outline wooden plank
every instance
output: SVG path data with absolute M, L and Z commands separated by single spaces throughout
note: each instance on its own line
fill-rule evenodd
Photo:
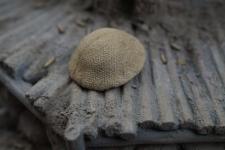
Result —
M 134 139 L 136 135 L 137 128 L 135 114 L 135 101 L 137 97 L 134 96 L 137 95 L 137 89 L 135 89 L 134 86 L 137 88 L 138 85 L 135 83 L 136 78 L 137 80 L 138 75 L 132 80 L 131 80 L 123 86 L 121 88 L 121 110 L 121 120 L 123 120 L 121 124 L 121 128 L 120 135 L 123 139 L 130 140 Z M 121 27 L 119 28 L 123 29 L 129 33 L 134 34 L 134 32 L 133 32 L 129 22 L 125 22 L 119 26 Z
M 163 41 L 163 45 L 165 50 L 165 54 L 168 60 L 167 63 L 167 68 L 172 85 L 172 88 L 174 92 L 174 105 L 177 105 L 177 110 L 176 115 L 179 119 L 179 123 L 180 127 L 188 128 L 192 128 L 194 124 L 195 121 L 193 117 L 193 113 L 187 99 L 185 95 L 185 91 L 183 90 L 181 81 L 180 80 L 180 74 L 179 65 L 185 65 L 185 59 L 182 63 L 180 60 L 177 60 L 177 54 L 181 51 L 186 51 L 183 47 L 183 41 L 179 39 L 181 39 L 184 35 L 187 30 L 187 26 L 181 27 L 187 23 L 187 17 L 185 16 L 177 16 L 167 15 L 170 13 L 168 13 L 160 20 L 163 22 L 170 25 L 172 27 L 172 31 L 167 32 L 164 30 L 165 31 L 164 36 L 161 36 L 161 40 Z M 183 5 L 187 2 L 181 2 L 183 7 Z M 184 56 L 183 60 L 184 58 L 189 56 Z
M 206 143 L 202 144 L 202 143 L 200 144 L 184 144 L 183 146 L 185 150 L 194 150 L 192 149 L 197 150 L 213 150 L 215 149 L 220 150 L 224 150 L 224 144 L 222 143 Z
M 209 143 L 209 141 L 214 142 L 218 142 L 219 140 L 223 141 L 224 139 L 225 138 L 220 135 L 214 135 L 202 136 L 186 130 L 177 130 L 176 132 L 170 131 L 171 132 L 165 131 L 167 132 L 163 131 L 146 130 L 142 131 L 139 131 L 138 136 L 132 141 L 119 140 L 118 138 L 112 138 L 100 137 L 96 139 L 93 141 L 87 141 L 87 147 L 93 148 L 92 147 L 98 148 L 103 147 L 124 147 L 136 145 L 157 144 L 174 144 L 174 143 L 178 144 L 193 143 L 191 144 L 198 143 Z
M 138 93 L 138 97 L 139 101 L 135 101 L 138 105 L 137 104 L 135 108 L 140 112 L 137 112 L 138 116 L 137 115 L 139 125 L 143 128 L 156 128 L 159 124 L 159 110 L 155 92 L 155 84 L 153 79 L 153 75 L 151 55 L 150 45 L 149 34 L 145 34 L 137 32 L 136 33 L 137 38 L 141 40 L 141 42 L 145 45 L 146 53 L 146 61 L 143 69 L 138 78 L 140 83 L 139 82 Z M 139 109 L 138 107 L 139 105 Z
M 176 108 L 173 102 L 174 94 L 172 90 L 172 86 L 171 81 L 168 74 L 166 64 L 167 59 L 164 52 L 161 41 L 160 36 L 158 36 L 158 35 L 160 31 L 156 28 L 151 31 L 150 36 L 151 43 L 150 44 L 150 48 L 152 56 L 151 58 L 153 67 L 153 75 L 156 91 L 156 95 L 158 102 L 159 111 L 160 117 L 160 128 L 164 130 L 167 130 L 176 129 L 178 124 L 177 119 L 175 115 Z M 162 59 L 162 55 L 163 57 L 165 59 Z

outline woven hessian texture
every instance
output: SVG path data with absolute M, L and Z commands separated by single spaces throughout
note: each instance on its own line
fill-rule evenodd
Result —
M 145 57 L 145 50 L 142 44 L 133 36 L 123 31 L 117 29 L 109 28 L 103 28 L 95 31 L 91 33 L 82 39 L 79 46 L 76 49 L 70 60 L 69 65 L 69 70 L 71 78 L 76 81 L 79 85 L 85 88 L 90 89 L 102 91 L 111 88 L 120 86 L 126 83 L 130 80 L 140 72 L 144 65 Z

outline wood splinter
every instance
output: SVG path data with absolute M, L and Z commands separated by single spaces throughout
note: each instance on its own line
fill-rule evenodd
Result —
M 51 57 L 44 65 L 43 67 L 46 68 L 48 67 L 55 62 L 55 57 Z

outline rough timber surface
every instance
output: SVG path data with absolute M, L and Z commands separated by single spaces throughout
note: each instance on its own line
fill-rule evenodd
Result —
M 141 130 L 148 131 L 153 130 L 156 137 L 166 137 L 166 141 L 156 141 L 151 143 L 176 142 L 176 134 L 183 130 L 191 131 L 198 142 L 206 142 L 207 140 L 224 141 L 225 129 L 225 26 L 224 18 L 225 2 L 221 0 L 195 1 L 190 0 L 184 1 L 159 1 L 157 11 L 150 15 L 149 20 L 140 21 L 124 18 L 108 18 L 98 13 L 86 11 L 79 9 L 79 3 L 75 1 L 43 1 L 33 0 L 29 1 L 21 0 L 3 0 L 0 4 L 0 62 L 1 66 L 0 79 L 24 104 L 59 135 L 69 141 L 68 148 L 78 144 L 72 142 L 82 140 L 84 134 L 91 142 L 96 137 L 119 137 L 125 140 L 125 146 L 134 143 L 147 144 L 155 140 L 154 135 L 146 142 L 147 135 L 140 138 Z M 108 26 L 112 26 L 126 31 L 136 36 L 145 46 L 148 55 L 143 71 L 126 85 L 103 92 L 97 92 L 81 88 L 68 77 L 68 61 L 72 53 L 82 37 L 95 29 Z M 193 142 L 190 136 L 180 136 L 182 142 Z M 105 142 L 107 146 L 110 140 L 103 140 L 95 143 L 89 142 L 93 145 L 99 146 Z M 151 21 L 151 16 L 156 19 Z M 167 132 L 172 133 L 169 137 Z

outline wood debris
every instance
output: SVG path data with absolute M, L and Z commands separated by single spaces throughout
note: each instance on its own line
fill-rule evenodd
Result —
M 182 49 L 181 46 L 175 43 L 171 43 L 170 46 L 172 49 L 172 50 L 179 51 Z
M 186 60 L 183 58 L 178 58 L 176 62 L 177 65 L 185 65 L 186 64 Z
M 81 19 L 82 20 L 76 20 L 76 24 L 81 27 L 85 27 L 86 26 L 86 22 L 85 21 Z
M 168 62 L 166 57 L 164 53 L 161 53 L 160 56 L 160 58 L 163 64 L 167 64 L 167 62 Z
M 88 17 L 84 18 L 76 20 L 76 24 L 81 27 L 84 27 L 88 24 L 92 22 L 92 19 Z
M 55 61 L 55 57 L 51 57 L 44 65 L 43 67 L 46 68 L 53 64 Z

